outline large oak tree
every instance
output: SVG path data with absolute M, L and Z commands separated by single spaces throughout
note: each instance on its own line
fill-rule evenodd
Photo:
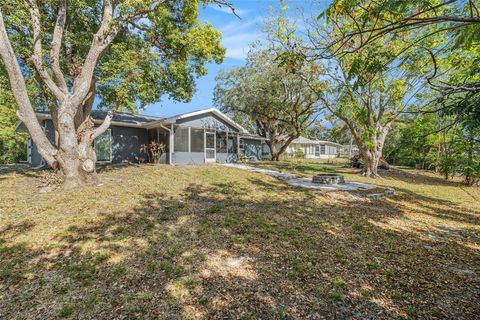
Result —
M 221 34 L 209 25 L 198 22 L 199 5 L 212 2 L 221 5 L 230 5 L 224 1 L 208 0 L 138 0 L 134 1 L 106 0 L 87 0 L 79 1 L 57 0 L 13 0 L 0 5 L 0 58 L 7 73 L 16 103 L 18 117 L 26 126 L 40 153 L 49 166 L 58 170 L 64 177 L 64 187 L 69 188 L 95 181 L 95 153 L 92 142 L 108 128 L 116 110 L 135 110 L 149 103 L 159 101 L 164 94 L 178 100 L 188 100 L 194 92 L 194 77 L 206 74 L 205 63 L 213 61 L 219 63 L 223 58 L 225 50 L 220 43 Z M 37 120 L 34 109 L 38 103 L 45 105 L 51 114 L 56 133 L 56 143 L 50 143 Z M 109 110 L 102 124 L 95 128 L 90 113 L 96 100 L 100 106 Z M 36 94 L 28 90 L 26 81 L 34 82 L 40 93 Z
M 252 128 L 259 136 L 264 137 L 270 150 L 271 160 L 277 161 L 293 140 L 299 137 L 316 118 L 319 111 L 317 93 L 307 85 L 307 81 L 317 85 L 319 68 L 314 64 L 304 66 L 301 71 L 308 75 L 305 80 L 300 72 L 296 74 L 289 71 L 287 67 L 279 64 L 275 59 L 276 55 L 271 49 L 261 48 L 252 50 L 248 55 L 246 65 L 229 71 L 220 73 L 217 79 L 214 98 L 216 105 L 228 113 L 233 115 L 234 119 L 246 126 Z

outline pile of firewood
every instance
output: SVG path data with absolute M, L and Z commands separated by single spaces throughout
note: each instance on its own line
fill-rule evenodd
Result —
M 161 157 L 166 151 L 166 146 L 164 143 L 160 143 L 152 141 L 151 143 L 142 145 L 140 149 L 141 152 L 145 152 L 148 156 L 148 162 L 151 163 L 159 163 Z

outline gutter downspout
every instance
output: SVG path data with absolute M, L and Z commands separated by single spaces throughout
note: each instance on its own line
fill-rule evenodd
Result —
M 170 143 L 169 150 L 169 159 L 170 165 L 174 165 L 173 161 L 173 157 L 174 141 L 174 126 L 172 122 L 169 132 L 170 132 L 169 137 L 169 145 Z

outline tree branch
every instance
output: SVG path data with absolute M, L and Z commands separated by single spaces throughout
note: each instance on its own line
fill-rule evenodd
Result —
M 52 68 L 58 85 L 63 92 L 67 94 L 68 90 L 64 76 L 60 66 L 60 51 L 66 19 L 67 13 L 67 9 L 66 0 L 58 0 L 58 13 L 57 18 L 54 29 L 50 55 L 52 64 Z
M 119 25 L 113 21 L 113 15 L 115 8 L 113 0 L 106 0 L 105 2 L 101 26 L 93 38 L 91 46 L 79 75 L 74 79 L 74 92 L 72 98 L 74 105 L 80 105 L 87 96 L 90 89 L 92 79 L 94 71 L 101 56 L 110 45 L 119 30 Z
M 51 167 L 56 168 L 56 161 L 55 156 L 57 151 L 50 142 L 43 131 L 38 121 L 28 96 L 28 93 L 24 78 L 7 34 L 4 23 L 2 12 L 0 11 L 0 57 L 3 62 L 9 78 L 13 95 L 17 103 L 17 114 L 19 118 L 27 127 L 33 140 L 37 147 L 39 152 L 46 161 Z
M 107 130 L 110 126 L 114 115 L 116 111 L 116 108 L 111 108 L 113 109 L 108 110 L 105 118 L 101 125 L 97 127 L 93 130 L 93 139 L 95 139 L 98 137 Z
M 33 39 L 34 53 L 32 57 L 33 63 L 43 82 L 45 83 L 49 90 L 55 97 L 59 101 L 63 101 L 66 97 L 66 92 L 64 93 L 56 84 L 52 79 L 49 74 L 44 65 L 43 60 L 42 37 L 41 25 L 40 16 L 40 12 L 36 2 L 36 0 L 28 0 L 30 14 L 31 16 L 33 31 Z

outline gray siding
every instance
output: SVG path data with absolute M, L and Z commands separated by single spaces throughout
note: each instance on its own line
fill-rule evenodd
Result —
M 245 138 L 246 139 L 242 139 L 244 144 L 244 150 L 246 157 L 256 160 L 261 160 L 265 157 L 269 157 L 270 154 L 269 151 L 267 152 L 268 148 L 264 142 L 260 140 L 253 139 L 249 139 Z M 269 154 L 263 155 L 264 152 Z
M 34 166 L 36 166 L 40 165 L 42 160 L 42 156 L 39 153 L 36 146 L 32 140 L 31 151 L 31 160 L 30 164 Z M 31 140 L 30 136 L 29 139 Z
M 43 127 L 47 137 L 51 143 L 55 145 L 55 131 L 53 123 L 51 120 L 45 120 L 40 123 L 42 127 Z M 36 166 L 40 165 L 41 164 L 43 159 L 38 150 L 36 146 L 32 140 L 31 155 L 31 165 Z M 29 139 L 31 139 L 30 136 Z
M 131 162 L 136 162 L 135 156 L 147 159 L 147 154 L 140 152 L 141 145 L 147 143 L 147 129 L 126 127 L 113 126 L 111 127 L 112 133 L 112 163 Z M 45 120 L 45 129 L 46 134 L 50 141 L 54 144 L 55 134 L 54 127 L 51 120 Z M 42 158 L 34 144 L 33 143 L 32 148 L 31 164 L 35 166 L 40 165 Z M 162 156 L 162 161 L 165 162 L 165 156 Z
M 205 161 L 204 156 L 204 152 L 174 152 L 172 155 L 174 165 L 175 164 L 197 164 L 204 163 Z
M 228 153 L 217 153 L 216 156 L 216 162 L 219 163 L 233 163 L 238 162 L 239 158 L 237 154 L 235 152 L 234 154 L 232 153 L 226 154 Z
M 112 134 L 112 163 L 131 162 L 136 162 L 135 157 L 139 157 L 147 159 L 147 154 L 140 152 L 141 145 L 148 142 L 147 129 L 126 127 L 115 126 L 111 126 Z
M 174 152 L 173 155 L 173 164 L 201 164 L 205 163 L 205 156 L 204 152 Z M 229 154 L 225 153 L 216 153 L 216 163 L 227 163 L 238 162 L 238 155 L 230 153 Z
M 200 115 L 177 120 L 175 123 L 184 126 L 189 126 L 195 128 L 213 129 L 219 131 L 238 132 L 238 130 L 218 117 L 214 113 L 204 114 Z
M 52 120 L 45 120 L 45 129 L 46 135 L 50 142 L 55 145 L 55 129 Z

